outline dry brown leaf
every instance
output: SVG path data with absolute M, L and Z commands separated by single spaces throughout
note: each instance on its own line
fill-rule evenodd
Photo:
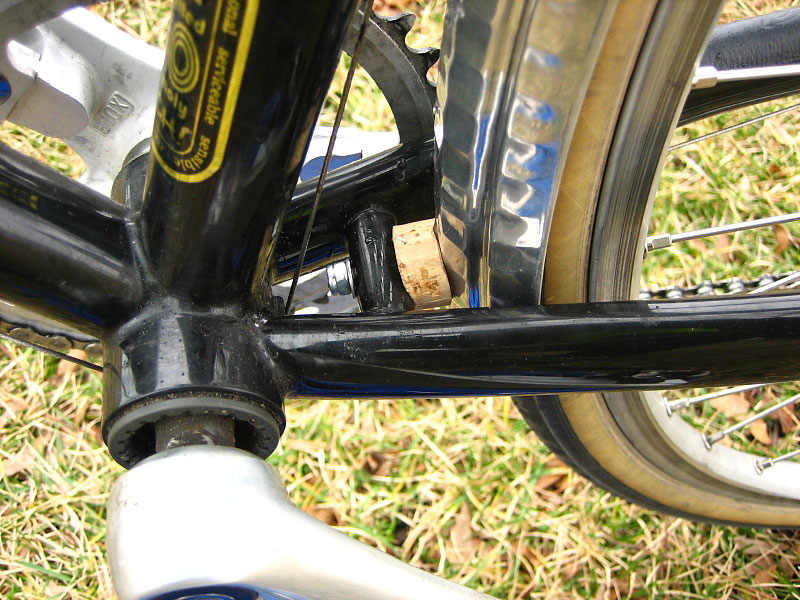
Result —
M 315 454 L 322 449 L 327 448 L 328 445 L 325 441 L 317 440 L 287 439 L 285 442 L 283 447 L 287 449 L 294 450 L 311 454 Z
M 471 523 L 471 515 L 467 503 L 462 503 L 458 513 L 455 518 L 454 524 L 449 531 L 449 539 L 445 549 L 446 557 L 450 563 L 461 564 L 468 562 L 473 558 L 480 546 L 480 540 L 475 537 Z
M 341 522 L 338 514 L 334 509 L 327 507 L 310 506 L 302 509 L 308 514 L 320 521 L 329 525 L 337 525 Z
M 708 247 L 702 239 L 696 238 L 697 239 L 692 239 L 688 242 L 690 246 L 702 254 L 706 253 L 708 251 Z
M 7 395 L 0 402 L 0 406 L 4 406 L 7 410 L 13 413 L 18 413 L 24 410 L 29 404 L 22 398 L 17 396 Z
M 70 588 L 52 581 L 49 581 L 46 587 L 46 593 L 49 598 L 61 598 L 65 596 L 63 596 Z
M 775 254 L 783 254 L 790 244 L 790 236 L 788 228 L 782 224 L 773 225 L 773 229 L 776 239 Z
M 790 557 L 785 554 L 783 554 L 780 559 L 779 563 L 781 571 L 785 576 L 792 578 L 797 575 L 797 569 L 795 564 Z
M 766 570 L 761 570 L 755 574 L 754 579 L 755 583 L 762 584 L 767 584 L 772 582 L 776 578 L 773 572 L 770 568 L 769 570 L 765 569 Z
M 28 446 L 24 446 L 17 454 L 4 461 L 0 470 L 5 477 L 10 477 L 23 472 L 31 472 L 38 456 L 34 450 Z
M 91 428 L 91 432 L 96 441 L 100 444 L 105 444 L 105 441 L 104 441 L 101 427 L 99 425 L 95 425 L 95 426 Z
M 61 359 L 58 364 L 56 372 L 57 377 L 62 380 L 67 378 L 81 368 L 79 364 L 63 359 Z M 68 353 L 69 356 L 82 360 L 87 360 L 88 356 L 84 351 L 77 349 L 71 349 Z
M 556 457 L 552 457 L 545 462 L 545 473 L 538 477 L 535 484 L 535 488 L 541 490 L 545 490 L 553 487 L 558 488 L 560 483 L 565 480 L 569 469 L 564 462 Z M 563 486 L 560 491 L 563 491 Z
M 749 562 L 742 567 L 744 571 L 748 576 L 755 577 L 760 571 L 773 571 L 778 567 L 774 558 L 775 554 L 780 548 L 767 540 L 751 538 L 741 536 L 735 538 L 734 542 L 737 548 L 742 551 L 744 555 L 748 557 Z
M 750 408 L 750 404 L 743 394 L 729 394 L 711 400 L 710 403 L 714 409 L 723 412 L 727 417 L 732 417 L 744 414 L 748 412 Z
M 385 16 L 401 14 L 409 10 L 405 3 L 394 0 L 375 0 L 373 7 L 374 13 Z
M 748 426 L 748 430 L 755 439 L 763 444 L 768 445 L 772 445 L 772 440 L 769 434 L 766 422 L 763 419 L 759 419 Z
M 795 431 L 798 427 L 798 423 L 795 417 L 794 406 L 784 406 L 776 412 L 776 415 L 780 424 L 782 433 L 785 435 Z
M 731 247 L 729 237 L 726 233 L 715 237 L 715 248 L 719 256 L 720 261 L 725 264 L 729 263 L 731 259 L 730 254 Z
M 605 600 L 607 588 L 606 588 L 605 584 L 601 584 L 598 588 L 594 596 L 594 600 Z
M 376 452 L 370 452 L 367 457 L 364 464 L 363 469 L 368 473 L 379 477 L 388 475 L 391 467 L 391 462 L 384 453 Z
M 761 539 L 751 538 L 743 536 L 739 536 L 734 539 L 734 543 L 737 549 L 742 550 L 746 556 L 766 555 L 775 548 L 775 545 L 765 540 Z

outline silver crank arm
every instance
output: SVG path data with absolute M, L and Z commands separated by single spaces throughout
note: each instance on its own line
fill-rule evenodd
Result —
M 169 592 L 171 597 L 288 599 L 299 600 L 347 599 L 352 600 L 417 600 L 425 597 L 440 600 L 488 600 L 488 596 L 447 581 L 410 566 L 325 525 L 292 504 L 276 470 L 262 460 L 241 450 L 211 446 L 195 446 L 169 450 L 148 458 L 120 477 L 111 494 L 108 505 L 108 549 L 114 587 L 120 600 L 156 599 Z
M 0 121 L 7 119 L 47 135 L 64 139 L 83 159 L 88 167 L 83 182 L 104 194 L 109 194 L 113 180 L 131 148 L 152 134 L 155 101 L 164 53 L 121 31 L 88 10 L 77 8 L 12 38 L 10 30 L 0 31 L 0 42 L 5 52 L 0 52 L 0 72 L 9 82 L 12 91 L 9 99 L 0 106 Z

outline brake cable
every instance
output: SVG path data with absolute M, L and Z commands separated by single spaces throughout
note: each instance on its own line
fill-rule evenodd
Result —
M 331 133 L 331 135 L 318 180 L 313 203 L 304 234 L 289 293 L 286 301 L 285 314 L 290 315 L 295 293 L 304 262 L 311 234 L 321 197 L 322 191 L 332 156 L 337 134 L 343 115 L 347 99 L 358 61 L 358 56 L 372 9 L 374 0 L 365 0 L 364 12 L 358 36 L 351 59 L 350 65 L 345 81 Z

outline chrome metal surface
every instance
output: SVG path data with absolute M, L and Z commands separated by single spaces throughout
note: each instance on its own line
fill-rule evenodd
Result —
M 793 77 L 800 76 L 800 65 L 781 65 L 779 66 L 773 66 L 727 70 L 718 70 L 712 66 L 702 66 L 698 68 L 692 81 L 692 88 L 697 89 L 714 87 L 719 82 L 754 80 L 777 77 Z
M 787 275 L 773 282 L 761 286 L 749 292 L 752 294 L 758 294 L 773 290 L 794 282 L 800 280 L 800 271 L 798 271 Z
M 111 573 L 119 600 L 142 600 L 161 594 L 205 586 L 240 585 L 261 594 L 260 598 L 287 598 L 309 600 L 344 598 L 351 600 L 417 600 L 424 597 L 445 600 L 488 599 L 486 595 L 462 587 L 405 564 L 318 521 L 292 504 L 274 467 L 241 450 L 210 446 L 175 448 L 150 457 L 120 477 L 108 501 L 108 544 Z
M 666 411 L 668 416 L 672 416 L 675 411 L 683 409 L 689 406 L 724 396 L 754 389 L 767 385 L 758 383 L 760 384 L 743 385 L 725 389 L 714 392 L 691 398 L 684 398 L 670 401 L 666 400 L 664 402 Z
M 679 417 L 668 417 L 663 408 L 663 397 L 658 392 L 646 392 L 644 396 L 644 408 L 650 416 L 662 439 L 666 440 L 669 448 L 678 455 L 683 457 L 705 473 L 710 479 L 731 484 L 744 489 L 773 494 L 778 497 L 800 500 L 800 480 L 797 476 L 799 464 L 792 461 L 786 461 L 776 465 L 759 476 L 753 466 L 754 456 L 748 452 L 744 452 L 720 443 L 712 445 L 710 450 L 706 447 L 701 436 L 696 428 Z M 625 396 L 624 401 L 630 409 L 631 403 L 637 401 L 631 396 Z
M 154 117 L 154 105 L 163 59 L 163 52 L 119 30 L 91 12 L 78 7 L 21 35 L 18 30 L 0 28 L 0 44 L 7 50 L 0 58 L 0 71 L 13 83 L 10 100 L 0 106 L 0 120 L 6 119 L 46 134 L 64 139 L 84 159 L 87 169 L 82 182 L 105 194 L 109 194 L 112 183 L 131 147 L 150 136 Z
M 578 114 L 599 49 L 616 5 L 616 1 L 578 0 L 567 3 L 555 0 L 496 0 L 477 2 L 459 1 L 448 3 L 438 89 L 442 111 L 440 240 L 455 300 L 462 306 L 514 306 L 539 302 L 544 256 L 558 183 Z
M 352 295 L 352 278 L 349 260 L 337 262 L 327 266 L 326 270 L 328 281 L 329 289 L 332 295 L 339 296 Z
M 30 347 L 50 353 L 64 353 L 70 350 L 82 350 L 89 356 L 94 358 L 102 357 L 103 353 L 102 343 L 84 334 L 74 331 L 67 331 L 63 325 L 20 309 L 0 300 L 0 335 L 16 343 L 24 342 Z
M 605 168 L 604 188 L 599 203 L 592 247 L 589 297 L 596 301 L 638 297 L 642 255 L 653 197 L 666 150 L 657 149 L 654 140 L 663 140 L 665 147 L 672 136 L 685 91 L 695 70 L 704 35 L 715 22 L 721 2 L 684 2 L 679 0 L 662 2 L 657 9 L 655 21 L 650 28 L 652 34 L 644 47 L 616 129 L 617 136 Z M 681 419 L 667 416 L 662 396 L 658 393 L 632 394 L 606 394 L 604 406 L 620 427 L 620 439 L 627 436 L 633 450 L 670 476 L 679 478 L 695 470 L 711 480 L 710 486 L 719 481 L 731 486 L 781 498 L 800 499 L 799 463 L 788 461 L 779 464 L 759 477 L 753 469 L 753 455 L 717 443 L 707 451 L 696 428 Z M 718 288 L 715 283 L 692 286 L 696 292 Z
M 765 459 L 758 459 L 754 460 L 754 466 L 758 475 L 762 475 L 765 469 L 772 467 L 776 464 L 797 456 L 800 456 L 800 448 L 777 457 Z
M 796 221 L 800 219 L 800 212 L 781 215 L 737 223 L 723 225 L 701 229 L 689 232 L 683 232 L 675 234 L 666 233 L 649 236 L 646 241 L 646 248 L 648 252 L 654 250 L 668 247 L 672 244 L 699 238 L 730 233 Z

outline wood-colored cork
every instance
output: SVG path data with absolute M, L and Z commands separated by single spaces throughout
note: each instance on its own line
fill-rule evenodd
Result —
M 435 231 L 435 218 L 396 226 L 393 229 L 393 242 L 399 270 L 404 286 L 414 302 L 417 309 L 421 309 L 447 306 L 451 300 L 451 291 Z

